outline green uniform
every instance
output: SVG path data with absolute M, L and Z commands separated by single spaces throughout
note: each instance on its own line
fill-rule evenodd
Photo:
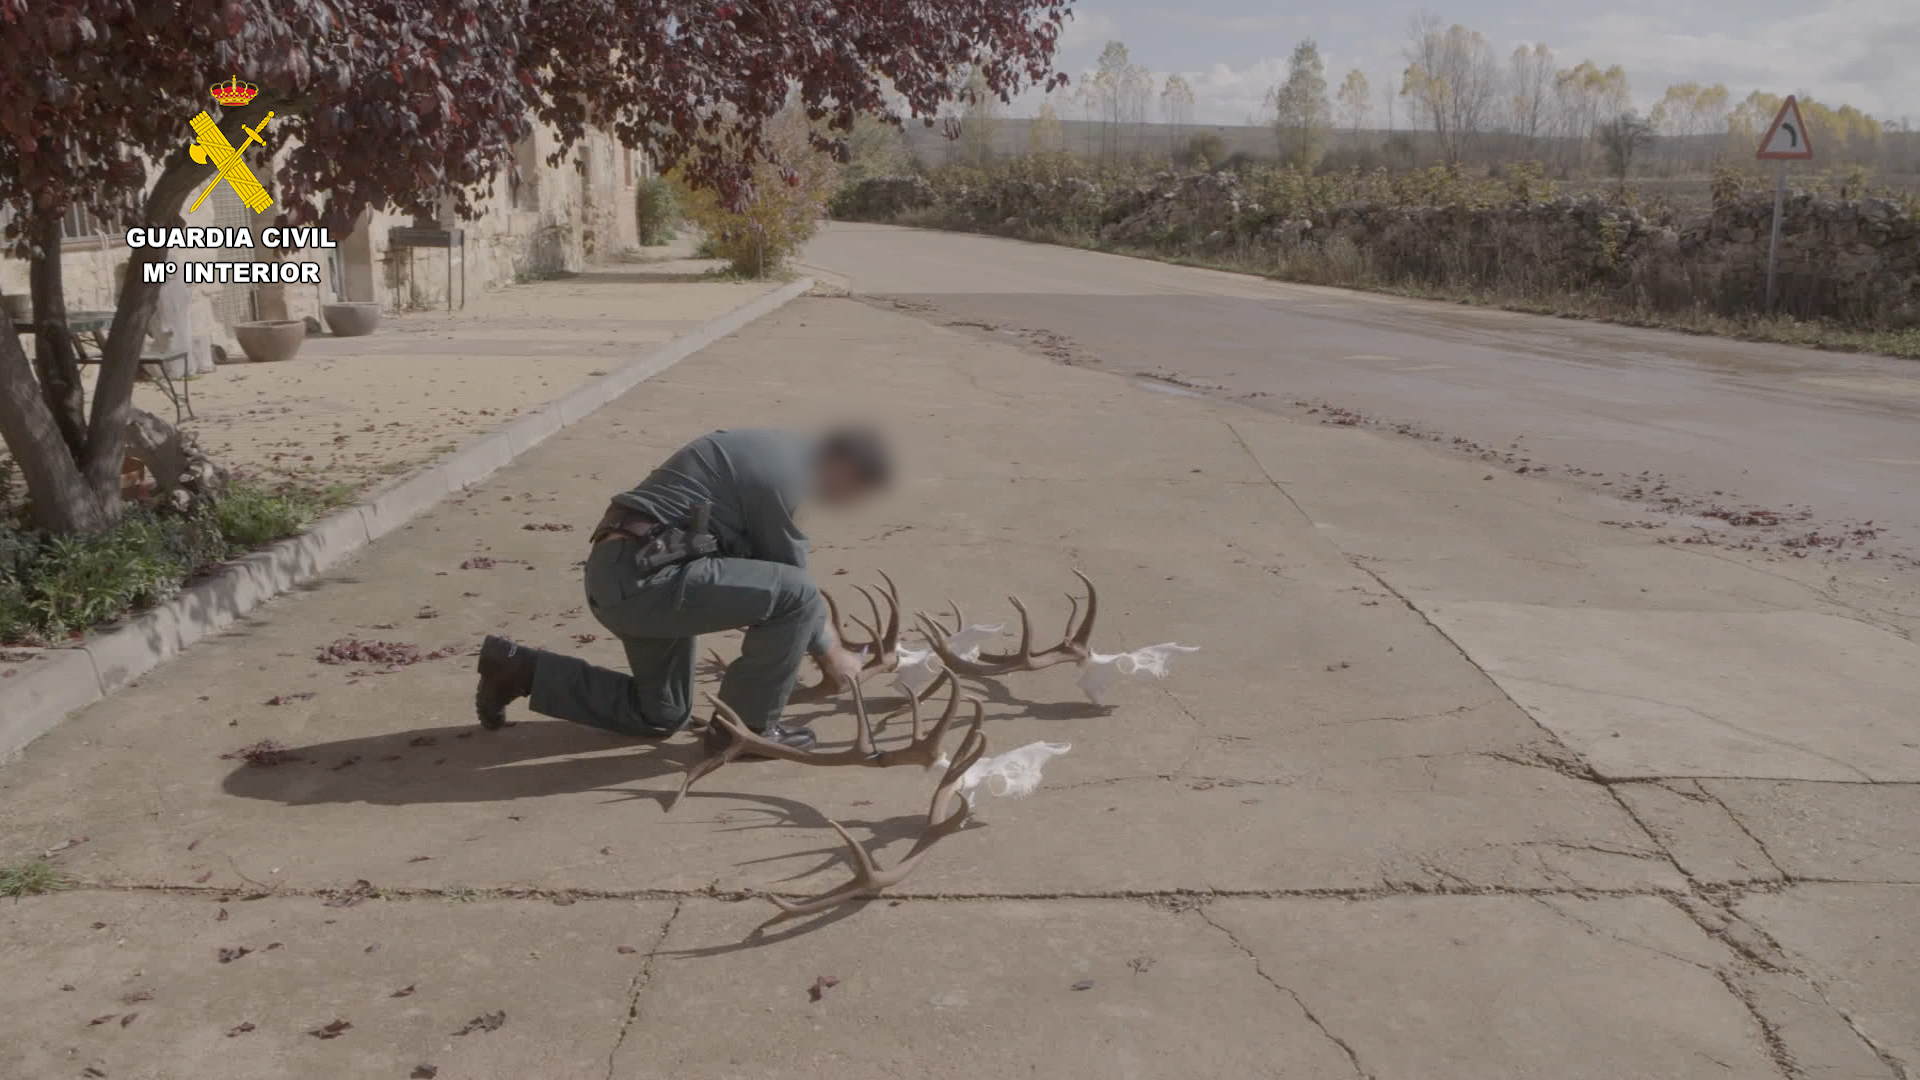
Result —
M 741 657 L 728 667 L 719 695 L 754 731 L 764 731 L 780 716 L 806 653 L 821 654 L 828 648 L 823 604 L 806 568 L 807 539 L 794 522 L 794 512 L 811 487 L 816 450 L 813 439 L 789 432 L 751 429 L 722 431 L 703 436 L 678 451 L 635 488 L 613 500 L 667 526 L 686 527 L 700 503 L 710 503 L 709 531 L 719 542 L 718 554 L 642 575 L 634 564 L 639 542 L 618 536 L 595 545 L 584 568 L 588 608 L 624 645 L 632 675 L 595 667 L 575 657 L 537 652 L 530 706 L 535 712 L 629 735 L 660 736 L 680 729 L 690 717 L 697 635 L 745 627 Z

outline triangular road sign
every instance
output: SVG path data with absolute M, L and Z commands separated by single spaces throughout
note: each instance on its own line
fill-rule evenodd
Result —
M 1782 104 L 1760 145 L 1756 158 L 1771 160 L 1787 160 L 1810 159 L 1814 156 L 1807 132 L 1795 96 L 1789 95 Z

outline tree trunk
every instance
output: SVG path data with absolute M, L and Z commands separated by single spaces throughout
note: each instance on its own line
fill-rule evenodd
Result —
M 85 393 L 81 383 L 74 340 L 69 329 L 64 295 L 61 215 L 42 215 L 35 217 L 28 226 L 33 247 L 29 268 L 30 287 L 34 313 L 35 352 L 34 365 L 42 393 L 60 432 L 76 461 L 84 454 L 86 435 Z
M 59 533 L 98 532 L 112 523 L 106 509 L 92 493 L 67 445 L 36 380 L 28 358 L 16 333 L 0 333 L 0 434 L 23 475 L 30 498 L 33 525 L 41 529 Z
M 145 281 L 143 266 L 168 262 L 168 248 L 146 247 L 131 250 L 103 360 L 100 378 L 95 390 L 84 467 L 87 482 L 100 500 L 117 509 L 120 470 L 124 455 L 125 435 L 132 412 L 131 399 L 148 325 L 159 295 L 159 283 Z M 168 228 L 183 225 L 181 211 L 189 196 L 216 174 L 215 165 L 195 163 L 184 146 L 171 155 L 146 200 L 139 226 Z M 259 97 L 244 108 L 225 109 L 219 126 L 233 146 L 244 144 L 243 125 L 257 125 L 273 103 Z

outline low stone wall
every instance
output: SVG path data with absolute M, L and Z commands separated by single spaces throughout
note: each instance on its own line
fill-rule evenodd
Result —
M 1705 214 L 1651 213 L 1624 202 L 1592 197 L 1540 200 L 1512 197 L 1495 203 L 1354 201 L 1316 207 L 1276 206 L 1234 172 L 1158 176 L 1121 183 L 1103 183 L 1096 177 L 1029 170 L 1023 174 L 874 179 L 846 188 L 832 205 L 835 215 L 858 220 L 905 221 L 1047 239 L 1067 238 L 1105 248 L 1221 259 L 1325 284 L 1406 285 L 1488 291 L 1519 299 L 1578 293 L 1654 313 L 1690 310 L 1737 315 L 1763 310 L 1772 194 L 1730 195 Z M 1894 200 L 1871 198 L 1840 200 L 1796 194 L 1786 202 L 1780 266 L 1782 312 L 1877 327 L 1920 327 L 1920 217 Z

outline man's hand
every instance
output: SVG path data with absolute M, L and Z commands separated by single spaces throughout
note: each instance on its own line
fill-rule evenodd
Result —
M 836 642 L 823 654 L 815 658 L 823 673 L 835 684 L 844 686 L 856 680 L 863 667 L 863 661 L 860 655 L 849 650 Z

